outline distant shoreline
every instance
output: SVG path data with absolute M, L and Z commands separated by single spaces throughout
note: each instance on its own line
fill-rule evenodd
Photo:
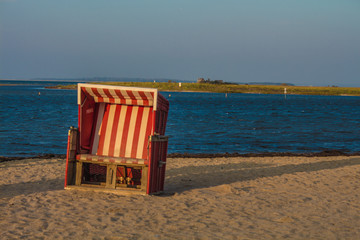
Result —
M 173 82 L 168 83 L 164 82 L 94 82 L 91 84 L 96 84 L 113 85 L 135 87 L 156 88 L 161 91 L 166 92 L 188 92 L 211 93 L 230 93 L 257 94 L 270 94 L 293 95 L 307 95 L 330 96 L 360 96 L 360 88 L 354 87 L 323 87 L 301 86 L 261 85 L 220 84 L 200 83 L 183 83 L 181 84 Z M 48 89 L 76 90 L 77 84 L 70 82 L 64 85 L 47 86 L 44 88 Z M 12 86 L 27 85 L 32 84 L 6 83 L 1 83 L 0 86 Z
M 113 85 L 135 87 L 156 88 L 161 91 L 182 92 L 197 92 L 220 93 L 234 93 L 257 94 L 271 94 L 294 95 L 313 95 L 336 96 L 360 96 L 360 88 L 348 87 L 323 87 L 301 86 L 260 85 L 250 85 L 228 84 L 193 83 L 183 83 L 181 84 L 172 82 L 168 83 L 164 82 L 96 82 L 95 84 Z M 67 85 L 61 85 L 45 87 L 51 89 L 68 89 L 72 90 L 76 89 L 77 84 L 71 84 Z

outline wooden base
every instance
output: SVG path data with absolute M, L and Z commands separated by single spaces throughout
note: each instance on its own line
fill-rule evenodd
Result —
M 84 186 L 68 185 L 68 186 L 64 188 L 67 190 L 76 190 L 87 191 L 100 192 L 111 193 L 119 195 L 126 195 L 124 196 L 133 195 L 147 195 L 146 192 L 142 191 L 140 191 L 137 189 L 133 189 L 129 188 L 125 189 L 121 188 L 122 189 L 109 189 L 94 185 L 95 186 L 88 186 L 90 185 Z
M 64 189 L 71 189 L 75 188 L 76 189 L 83 188 L 87 190 L 93 189 L 97 191 L 112 192 L 116 193 L 125 191 L 133 192 L 137 192 L 140 194 L 146 194 L 147 190 L 148 166 L 144 165 L 122 164 L 102 163 L 98 163 L 83 161 L 76 161 L 75 168 L 73 172 L 73 176 L 70 177 L 74 179 L 74 184 L 68 184 Z M 141 169 L 141 185 L 134 185 L 134 187 L 129 186 L 125 183 L 126 184 L 118 183 L 117 178 L 116 172 L 118 167 L 130 167 L 136 169 Z M 91 183 L 91 182 L 84 181 L 83 176 L 83 171 L 84 163 L 88 163 L 95 164 L 106 167 L 106 181 L 104 182 Z

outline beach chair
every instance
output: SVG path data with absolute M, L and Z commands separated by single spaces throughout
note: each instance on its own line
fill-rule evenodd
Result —
M 71 127 L 69 131 L 66 163 L 65 184 L 65 189 L 87 189 L 122 193 L 157 194 L 163 191 L 165 173 L 168 137 L 164 137 L 169 107 L 169 103 L 156 89 L 90 84 L 78 84 L 78 128 Z

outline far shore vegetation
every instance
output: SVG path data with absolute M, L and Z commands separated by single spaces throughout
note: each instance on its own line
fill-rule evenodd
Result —
M 327 87 L 299 86 L 293 86 L 285 84 L 281 85 L 254 85 L 242 84 L 220 83 L 181 83 L 168 81 L 170 82 L 96 82 L 91 84 L 96 84 L 113 85 L 135 87 L 156 88 L 162 91 L 194 92 L 203 92 L 226 93 L 240 93 L 263 94 L 284 94 L 293 95 L 323 95 L 346 96 L 360 96 L 360 88 L 342 87 L 331 86 Z M 50 88 L 65 89 L 76 89 L 76 84 L 72 84 L 68 85 L 60 85 Z

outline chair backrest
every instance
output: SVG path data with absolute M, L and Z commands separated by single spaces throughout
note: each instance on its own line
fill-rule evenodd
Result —
M 97 112 L 94 117 L 94 125 L 92 139 L 91 154 L 105 156 L 144 159 L 148 159 L 148 139 L 151 134 L 152 127 L 153 107 L 151 106 L 141 106 L 117 104 L 102 102 L 98 104 Z

